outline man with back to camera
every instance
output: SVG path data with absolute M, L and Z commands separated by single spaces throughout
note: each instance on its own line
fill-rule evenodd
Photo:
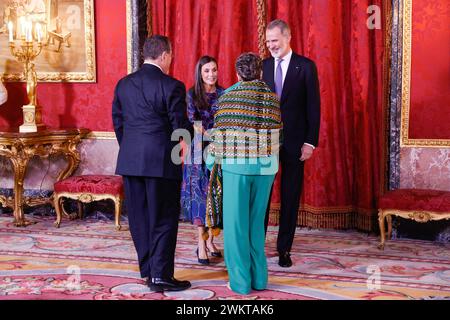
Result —
M 292 51 L 290 46 L 291 34 L 290 28 L 285 21 L 277 19 L 269 23 L 266 29 L 266 44 L 272 57 L 263 60 L 263 79 L 280 98 L 283 127 L 283 142 L 280 152 L 281 174 L 281 204 L 277 245 L 277 249 L 279 256 L 279 266 L 284 267 L 292 266 L 290 254 L 296 228 L 300 197 L 303 183 L 304 167 L 304 161 L 309 160 L 318 144 L 320 121 L 320 97 L 319 84 L 316 66 L 313 61 Z M 265 223 L 267 230 L 270 204 L 269 202 Z
M 112 110 L 115 133 L 120 146 L 115 174 L 123 175 L 125 194 L 130 230 L 137 253 L 141 277 L 148 278 L 147 285 L 154 292 L 187 290 L 191 285 L 189 281 L 180 281 L 174 278 L 174 259 L 177 237 L 182 173 L 180 164 L 175 164 L 170 155 L 179 141 L 171 141 L 172 133 L 178 129 L 187 129 L 192 136 L 193 130 L 186 113 L 186 92 L 184 84 L 168 75 L 172 59 L 172 51 L 169 39 L 165 36 L 155 35 L 146 39 L 143 47 L 144 63 L 141 69 L 121 79 L 116 86 Z

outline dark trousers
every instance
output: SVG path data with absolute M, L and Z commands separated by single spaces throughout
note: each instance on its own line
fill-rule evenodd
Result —
M 141 277 L 164 278 L 169 278 L 173 277 L 174 271 L 174 258 L 177 238 L 179 211 L 180 213 L 180 195 L 181 181 L 162 178 L 128 176 L 124 176 L 125 202 L 127 209 L 130 230 L 137 253 Z
M 279 228 L 277 240 L 277 250 L 279 253 L 290 252 L 293 242 L 297 223 L 299 206 L 303 183 L 304 169 L 304 161 L 300 161 L 299 158 L 286 155 L 283 151 L 280 152 L 281 174 L 281 192 L 280 196 L 281 200 L 281 205 L 279 219 Z M 269 204 L 266 213 L 265 226 L 267 231 L 267 229 L 269 219 L 270 203 L 270 197 L 269 199 Z

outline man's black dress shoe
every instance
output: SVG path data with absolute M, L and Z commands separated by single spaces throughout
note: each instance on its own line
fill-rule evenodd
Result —
M 292 266 L 292 261 L 290 257 L 290 253 L 289 252 L 285 252 L 283 253 L 279 253 L 279 263 L 278 261 L 279 266 L 287 268 Z
M 162 278 L 153 278 L 149 279 L 148 286 L 151 290 L 155 292 L 172 291 L 180 291 L 185 290 L 191 287 L 191 283 L 188 281 L 179 281 L 173 277 L 168 279 Z

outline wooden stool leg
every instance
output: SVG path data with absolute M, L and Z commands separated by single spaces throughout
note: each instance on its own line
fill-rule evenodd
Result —
M 117 231 L 120 231 L 121 229 L 120 221 L 122 205 L 121 207 L 121 201 L 120 197 L 116 197 L 113 199 L 115 206 L 115 226 Z
M 60 197 L 56 194 L 54 194 L 54 207 L 56 212 L 57 218 L 54 224 L 57 228 L 59 228 L 61 221 L 62 216 L 61 211 L 61 201 Z
M 379 246 L 377 247 L 381 250 L 384 250 L 385 238 L 385 219 L 383 210 L 379 209 L 378 218 L 379 222 L 380 236 L 381 240 Z
M 78 211 L 78 215 L 79 219 L 83 219 L 84 215 L 84 205 L 81 201 L 77 201 Z

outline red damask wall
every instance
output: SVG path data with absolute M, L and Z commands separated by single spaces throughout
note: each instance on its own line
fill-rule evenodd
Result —
M 111 106 L 114 88 L 117 81 L 127 73 L 126 36 L 126 1 L 95 0 L 95 18 L 97 83 L 39 83 L 37 90 L 38 100 L 43 109 L 43 122 L 50 127 L 85 127 L 95 131 L 112 131 Z M 22 83 L 7 83 L 6 86 L 10 97 L 8 102 L 0 108 L 0 127 L 18 127 L 22 122 L 22 115 L 21 106 L 26 103 L 26 89 Z
M 436 0 L 434 1 L 414 1 L 412 9 L 411 78 L 411 93 L 409 127 L 409 137 L 415 139 L 450 139 L 450 95 L 449 91 L 450 85 L 450 31 L 449 27 L 450 21 L 450 2 L 446 0 Z

